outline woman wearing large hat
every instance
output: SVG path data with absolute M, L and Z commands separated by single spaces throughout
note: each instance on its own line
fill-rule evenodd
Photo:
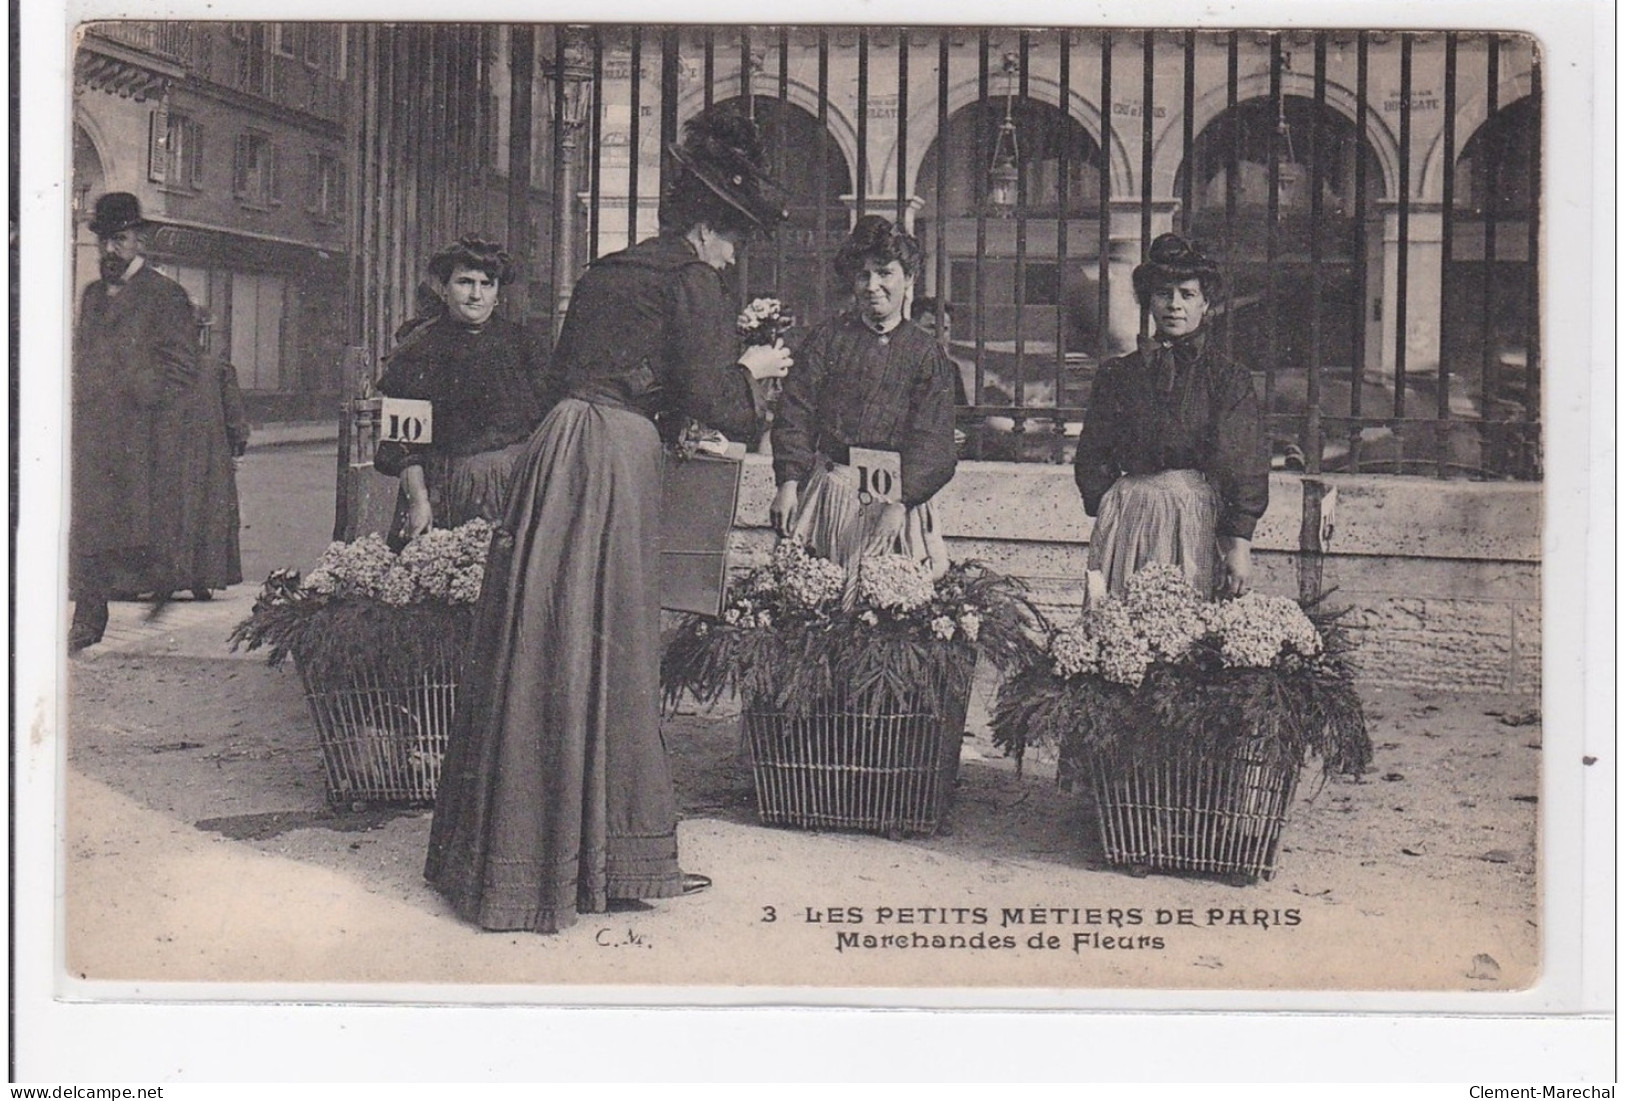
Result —
M 1152 562 L 1178 565 L 1203 595 L 1240 595 L 1251 582 L 1251 536 L 1268 503 L 1268 457 L 1259 407 L 1248 370 L 1223 356 L 1210 339 L 1205 320 L 1222 287 L 1218 267 L 1190 242 L 1172 233 L 1159 236 L 1132 275 L 1136 297 L 1155 323 L 1156 335 L 1132 354 L 1105 362 L 1095 380 L 1075 459 L 1075 476 L 1087 513 L 1096 519 L 1089 546 L 1089 569 L 1102 575 L 1107 591 L 1120 592 L 1134 572 Z
M 737 114 L 715 112 L 693 119 L 671 157 L 677 170 L 662 196 L 659 236 L 594 261 L 577 284 L 553 360 L 553 389 L 563 396 L 531 438 L 511 487 L 503 532 L 490 560 L 434 817 L 425 876 L 464 918 L 488 929 L 558 932 L 583 912 L 604 912 L 611 900 L 671 897 L 703 889 L 710 881 L 678 867 L 676 799 L 659 728 L 659 544 L 662 453 L 656 416 L 690 416 L 740 439 L 759 435 L 765 402 L 760 380 L 786 375 L 792 357 L 782 346 L 737 348 L 732 307 L 720 277 L 752 235 L 770 231 L 787 215 L 762 167 L 762 149 L 754 124 Z

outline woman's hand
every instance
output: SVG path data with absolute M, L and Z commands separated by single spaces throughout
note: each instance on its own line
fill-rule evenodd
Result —
M 797 483 L 791 479 L 780 486 L 770 506 L 770 520 L 777 534 L 782 538 L 788 538 L 792 533 L 798 508 L 799 490 Z
M 432 529 L 433 517 L 423 467 L 415 464 L 402 471 L 401 478 L 407 497 L 407 518 L 404 534 L 409 541 Z
M 1220 588 L 1220 595 L 1230 597 L 1242 596 L 1249 589 L 1252 570 L 1250 554 L 1251 542 L 1245 538 L 1220 536 L 1219 547 L 1223 560 L 1226 575 Z
M 754 345 L 746 348 L 740 357 L 739 363 L 747 368 L 755 380 L 785 377 L 794 361 L 790 351 L 784 345 L 782 341 L 776 341 L 771 345 Z

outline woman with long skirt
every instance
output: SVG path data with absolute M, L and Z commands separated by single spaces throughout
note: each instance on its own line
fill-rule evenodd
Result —
M 1202 596 L 1239 595 L 1251 585 L 1251 536 L 1268 503 L 1268 460 L 1260 412 L 1248 369 L 1226 358 L 1211 342 L 1205 319 L 1221 288 L 1219 268 L 1188 241 L 1172 233 L 1159 236 L 1131 277 L 1137 298 L 1155 324 L 1156 336 L 1133 353 L 1104 363 L 1095 379 L 1075 458 L 1075 477 L 1087 514 L 1096 518 L 1089 546 L 1088 569 L 1103 578 L 1105 591 L 1120 594 L 1134 573 L 1147 564 L 1176 564 Z
M 765 407 L 760 380 L 785 376 L 792 359 L 782 345 L 737 349 L 734 315 L 720 276 L 751 235 L 772 229 L 787 215 L 763 169 L 762 146 L 753 124 L 737 114 L 713 112 L 691 121 L 672 153 L 678 176 L 662 197 L 660 235 L 594 262 L 577 284 L 553 360 L 553 385 L 563 397 L 533 434 L 511 489 L 504 526 L 490 558 L 432 825 L 426 877 L 464 919 L 491 930 L 561 931 L 582 912 L 604 912 L 610 901 L 680 896 L 710 885 L 704 876 L 685 875 L 678 862 L 676 797 L 659 726 L 659 541 L 663 452 L 654 417 L 691 416 L 738 439 L 759 436 Z

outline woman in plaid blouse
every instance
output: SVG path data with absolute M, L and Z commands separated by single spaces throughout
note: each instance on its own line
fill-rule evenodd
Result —
M 797 351 L 798 367 L 785 382 L 781 411 L 771 437 L 778 488 L 770 513 L 780 537 L 802 539 L 813 551 L 851 568 L 864 553 L 899 551 L 930 564 L 937 575 L 948 568 L 945 550 L 929 502 L 954 475 L 954 367 L 934 337 L 903 317 L 922 258 L 917 240 L 881 216 L 868 215 L 858 221 L 836 258 L 837 272 L 852 288 L 856 306 L 814 328 Z M 898 452 L 901 460 L 901 502 L 863 504 L 848 453 L 854 447 Z

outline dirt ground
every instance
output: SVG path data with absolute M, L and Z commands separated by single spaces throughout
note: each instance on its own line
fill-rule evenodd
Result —
M 420 876 L 431 816 L 426 809 L 329 810 L 315 735 L 295 675 L 252 658 L 108 650 L 73 661 L 69 698 L 66 959 L 73 978 L 133 983 L 152 996 L 157 982 L 470 984 L 476 996 L 525 999 L 554 984 L 674 984 L 727 987 L 939 987 L 1216 989 L 1509 990 L 1533 983 L 1541 969 L 1536 857 L 1541 729 L 1532 698 L 1371 689 L 1364 692 L 1376 753 L 1373 769 L 1357 781 L 1303 777 L 1274 879 L 1249 886 L 1172 875 L 1131 876 L 1105 865 L 1088 800 L 1056 789 L 1051 768 L 1030 758 L 1020 773 L 986 741 L 986 691 L 975 701 L 949 833 L 902 840 L 761 826 L 735 717 L 680 714 L 666 728 L 683 815 L 680 837 L 685 868 L 714 876 L 711 892 L 589 916 L 558 937 L 483 933 L 456 920 Z

